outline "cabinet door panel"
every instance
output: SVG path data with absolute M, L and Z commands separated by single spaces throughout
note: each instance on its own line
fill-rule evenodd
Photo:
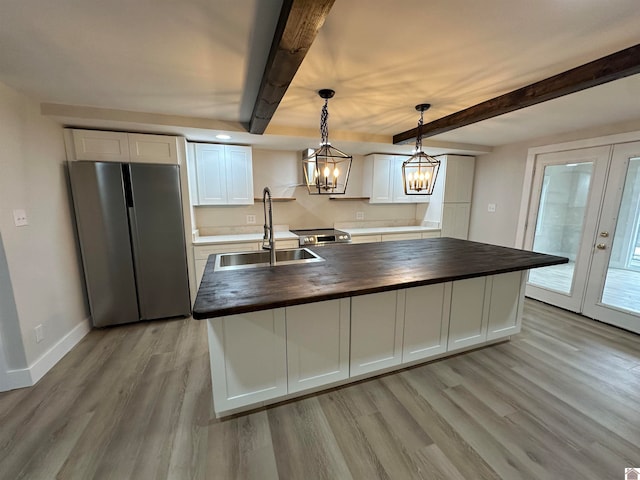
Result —
M 403 299 L 398 300 L 398 295 L 404 295 L 403 290 L 386 292 L 355 297 L 352 298 L 351 320 L 351 353 L 350 376 L 355 376 L 400 364 L 402 351 L 402 311 L 398 312 L 398 307 L 404 303 Z
M 227 186 L 227 203 L 232 204 L 253 204 L 252 156 L 250 147 L 226 146 L 226 150 L 227 160 L 226 164 Z
M 407 362 L 425 358 L 446 352 L 449 323 L 449 312 L 451 297 L 451 282 L 429 285 L 407 289 L 405 298 L 404 335 L 402 362 Z
M 486 276 L 476 278 L 454 281 L 452 287 L 452 291 L 448 345 L 447 350 L 450 351 L 480 343 L 486 340 L 487 329 L 488 299 L 485 303 L 486 289 Z
M 287 340 L 288 392 L 292 393 L 323 385 L 348 378 L 349 374 L 349 319 L 350 302 L 349 298 L 296 306 L 286 307 Z
M 523 303 L 523 276 L 522 272 L 513 272 L 494 276 L 493 275 L 489 313 L 487 340 L 491 340 L 504 337 L 518 333 L 521 328 L 521 311 Z
M 390 171 L 393 160 L 393 156 L 383 155 L 375 155 L 373 159 L 373 170 L 372 187 L 370 203 L 391 203 L 393 200 L 393 183 L 390 175 Z
M 128 134 L 130 158 L 132 162 L 147 163 L 157 163 L 178 164 L 176 138 L 171 136 L 144 134 Z
M 199 204 L 203 205 L 222 204 L 226 203 L 227 195 L 227 186 L 224 149 L 224 146 L 220 145 L 199 144 L 195 146 L 196 156 L 196 167 L 198 190 L 198 196 Z
M 212 319 L 208 320 L 208 326 L 214 406 L 216 413 L 267 400 L 287 393 L 287 372 L 285 332 L 285 310 L 281 308 Z
M 94 130 L 78 130 L 74 129 L 72 132 L 76 160 L 110 161 L 125 162 L 129 162 L 129 150 L 127 133 L 123 132 L 96 131 Z
M 474 172 L 475 157 L 448 155 L 446 159 L 446 180 L 445 193 L 443 201 L 446 203 L 471 203 Z
M 470 214 L 470 203 L 445 203 L 443 206 L 442 229 L 442 236 L 463 239 L 468 239 L 468 233 Z

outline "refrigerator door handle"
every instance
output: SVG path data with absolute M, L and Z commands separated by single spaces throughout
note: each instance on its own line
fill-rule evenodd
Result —
M 128 206 L 128 217 L 130 229 L 130 234 L 132 250 L 132 254 L 134 267 L 134 274 L 136 286 L 136 295 L 138 303 L 138 307 L 141 319 L 147 319 L 147 313 L 145 304 L 140 300 L 140 288 L 138 274 L 140 270 L 140 260 L 137 254 L 140 250 L 140 245 L 138 228 L 135 210 L 131 202 L 131 206 Z M 129 187 L 129 196 L 132 197 L 131 192 Z
M 133 201 L 133 195 L 132 190 L 131 179 L 130 164 L 122 164 L 122 173 L 125 201 L 126 206 L 129 208 L 129 218 L 131 218 L 131 208 L 134 206 Z

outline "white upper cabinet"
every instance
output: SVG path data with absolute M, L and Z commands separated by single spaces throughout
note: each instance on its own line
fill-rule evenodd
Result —
M 405 195 L 402 179 L 402 163 L 409 157 L 405 156 L 383 154 L 373 154 L 365 156 L 365 160 L 363 184 L 363 194 L 370 198 L 369 203 L 420 203 L 429 201 L 429 197 L 425 196 Z
M 110 161 L 125 162 L 129 162 L 129 157 L 128 134 L 125 132 L 114 132 L 91 130 L 76 130 L 72 130 L 74 154 L 76 160 Z
M 117 162 L 154 163 L 178 164 L 177 140 L 175 136 L 149 134 L 138 134 L 123 132 L 71 129 L 71 144 L 72 152 L 68 155 L 70 160 L 112 161 Z
M 472 192 L 475 161 L 475 157 L 454 155 L 447 155 L 444 159 L 440 174 L 444 174 L 444 194 L 443 203 L 470 203 L 472 198 Z
M 251 147 L 211 144 L 195 144 L 194 148 L 190 150 L 194 155 L 197 192 L 193 199 L 196 205 L 230 205 L 253 204 L 252 152 Z
M 177 164 L 177 148 L 175 138 L 170 136 L 146 134 L 132 134 L 128 134 L 129 154 L 131 162 L 142 163 L 158 163 Z

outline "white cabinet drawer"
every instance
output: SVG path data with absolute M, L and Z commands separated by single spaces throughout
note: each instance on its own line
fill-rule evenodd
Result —
M 403 233 L 383 234 L 381 240 L 382 242 L 391 241 L 410 240 L 421 239 L 423 235 L 419 232 L 414 232 L 410 233 Z

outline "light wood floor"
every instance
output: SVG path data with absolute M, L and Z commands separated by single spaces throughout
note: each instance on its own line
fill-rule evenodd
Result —
M 157 322 L 93 331 L 34 387 L 0 394 L 0 478 L 5 479 L 266 479 L 545 479 L 622 479 L 625 467 L 640 466 L 640 337 L 534 301 L 526 301 L 523 333 L 504 343 L 222 421 L 212 419 L 210 384 L 205 323 L 189 320 Z

